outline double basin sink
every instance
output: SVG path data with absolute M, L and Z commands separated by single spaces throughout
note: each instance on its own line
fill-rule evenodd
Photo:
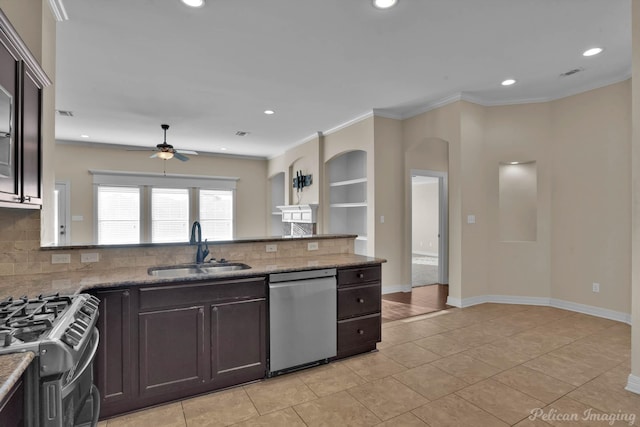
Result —
M 153 267 L 148 269 L 148 274 L 157 277 L 176 277 L 213 275 L 231 271 L 251 269 L 251 267 L 242 263 L 228 263 L 207 264 L 194 264 L 163 267 Z

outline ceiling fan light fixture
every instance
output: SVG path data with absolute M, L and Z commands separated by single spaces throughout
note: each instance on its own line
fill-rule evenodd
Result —
M 399 0 L 373 0 L 373 6 L 378 9 L 387 9 L 392 7 L 396 5 L 398 1 Z
M 157 154 L 157 157 L 166 160 L 170 159 L 174 157 L 174 153 L 172 152 L 166 151 L 162 151 Z
M 190 7 L 197 8 L 204 6 L 205 1 L 203 0 L 181 0 L 184 4 Z

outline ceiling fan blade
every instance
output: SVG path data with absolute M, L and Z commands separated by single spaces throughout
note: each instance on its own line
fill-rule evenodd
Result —
M 125 151 L 157 151 L 153 148 L 130 148 L 132 149 L 128 149 Z
M 154 153 L 154 154 L 149 157 L 151 158 L 156 158 L 158 157 L 158 153 Z
M 196 151 L 188 150 L 175 150 L 175 152 L 183 154 L 195 155 L 199 155 L 198 154 Z
M 174 152 L 174 157 L 182 161 L 187 161 L 190 159 L 186 156 L 177 152 Z

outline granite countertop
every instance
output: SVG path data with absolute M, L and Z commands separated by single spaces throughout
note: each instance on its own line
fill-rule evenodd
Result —
M 20 379 L 23 373 L 27 368 L 35 356 L 33 352 L 25 352 L 23 353 L 14 353 L 0 356 L 0 402 L 1 404 L 12 388 Z
M 83 270 L 79 271 L 15 276 L 6 276 L 1 280 L 11 282 L 2 284 L 0 291 L 0 298 L 27 296 L 34 297 L 40 294 L 50 294 L 58 292 L 62 294 L 74 294 L 96 289 L 150 285 L 177 282 L 190 282 L 240 277 L 263 276 L 267 274 L 328 268 L 334 268 L 365 265 L 374 265 L 387 262 L 383 259 L 350 254 L 299 257 L 295 258 L 280 258 L 276 260 L 254 260 L 247 262 L 252 269 L 223 272 L 210 275 L 195 275 L 166 278 L 148 275 L 148 267 L 138 267 L 124 268 L 102 271 Z M 35 355 L 30 352 L 0 355 L 0 402 L 12 387 L 16 383 Z

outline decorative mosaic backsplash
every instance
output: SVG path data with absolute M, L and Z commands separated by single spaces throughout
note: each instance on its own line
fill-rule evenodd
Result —
M 66 271 L 96 271 L 124 267 L 149 267 L 153 266 L 191 263 L 195 261 L 196 247 L 187 245 L 122 248 L 67 249 L 61 248 L 54 249 L 40 249 L 40 211 L 0 208 L 0 286 L 3 279 L 11 276 Z M 271 242 L 213 244 L 209 246 L 210 256 L 219 259 L 224 258 L 230 261 L 246 262 L 259 259 L 264 260 L 293 257 L 340 254 L 354 254 L 354 240 L 350 238 L 337 238 L 335 239 L 317 239 L 318 250 L 307 251 L 307 245 L 311 240 L 278 240 Z M 82 263 L 80 258 L 83 253 L 98 254 L 99 262 Z M 71 258 L 69 263 L 52 264 L 52 255 L 67 255 Z M 265 244 L 277 244 L 277 252 L 266 252 Z M 303 235 L 315 233 L 314 226 L 312 232 Z M 308 226 L 313 224 L 298 224 Z
M 287 222 L 283 222 L 283 235 L 286 236 L 300 237 L 303 236 L 310 236 L 316 233 L 316 223 L 305 223 Z

